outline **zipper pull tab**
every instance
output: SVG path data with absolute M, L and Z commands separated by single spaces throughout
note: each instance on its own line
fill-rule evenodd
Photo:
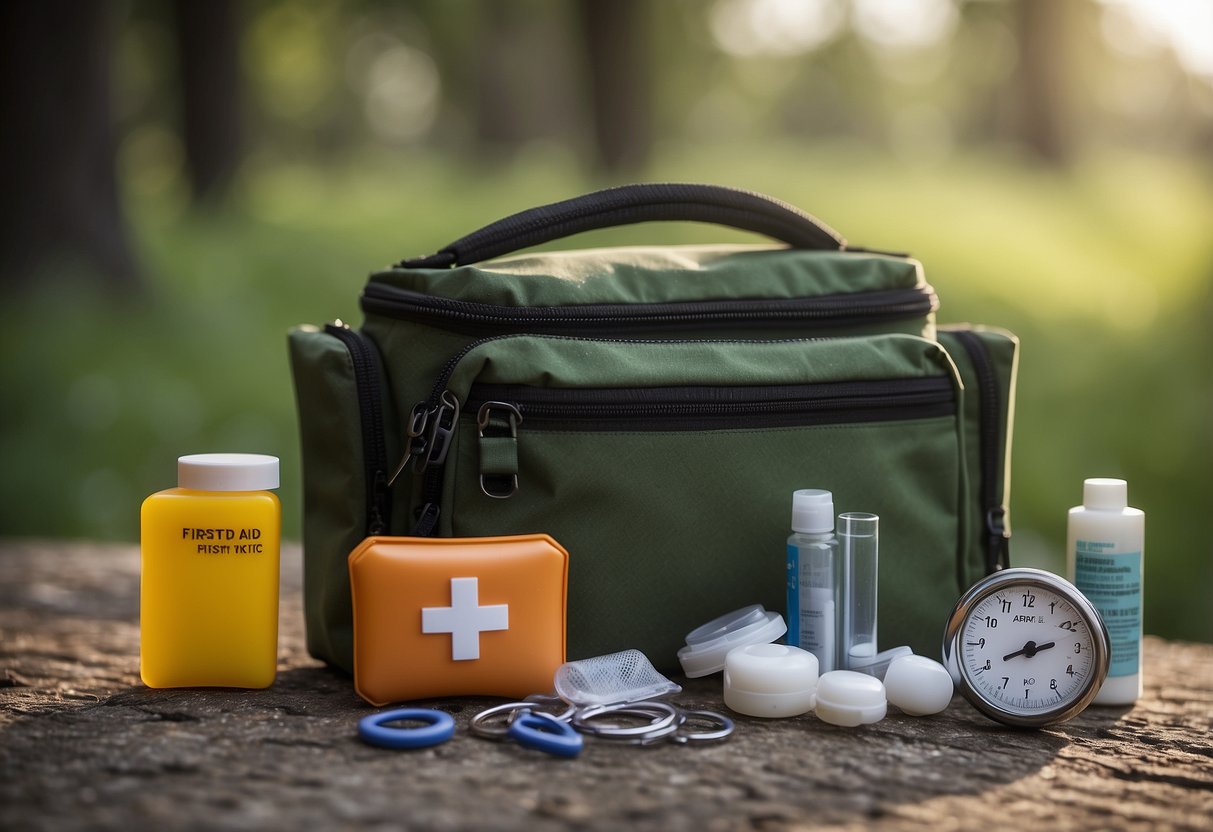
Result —
M 429 415 L 430 430 L 423 449 L 425 453 L 424 459 L 419 458 L 414 468 L 419 471 L 443 464 L 453 438 L 461 408 L 458 398 L 447 389 L 441 395 L 439 404 Z
M 406 431 L 405 448 L 404 455 L 387 480 L 387 487 L 391 488 L 410 461 L 415 457 L 419 458 L 425 452 L 426 444 L 425 430 L 431 413 L 426 408 L 426 402 L 421 402 L 413 408 Z
M 431 502 L 426 504 L 421 508 L 417 519 L 410 533 L 410 536 L 417 537 L 427 537 L 432 536 L 438 520 L 440 510 L 437 504 Z
M 508 499 L 517 493 L 519 487 L 517 447 L 517 430 L 523 419 L 517 407 L 509 402 L 490 401 L 482 405 L 477 414 L 480 461 L 479 486 L 485 495 L 494 499 Z

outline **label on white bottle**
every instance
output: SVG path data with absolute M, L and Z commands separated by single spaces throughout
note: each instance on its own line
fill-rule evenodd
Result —
M 1075 584 L 1099 611 L 1108 632 L 1111 649 L 1109 676 L 1129 676 L 1140 672 L 1140 648 L 1142 629 L 1141 601 L 1142 597 L 1141 552 L 1113 553 L 1114 544 L 1105 542 L 1078 540 L 1075 547 Z

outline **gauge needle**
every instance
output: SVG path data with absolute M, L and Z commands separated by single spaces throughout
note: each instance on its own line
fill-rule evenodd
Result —
M 1038 646 L 1036 642 L 1029 640 L 1022 649 L 1011 653 L 1003 657 L 1004 662 L 1023 654 L 1027 658 L 1032 658 L 1039 652 L 1055 646 L 1055 642 L 1049 642 Z

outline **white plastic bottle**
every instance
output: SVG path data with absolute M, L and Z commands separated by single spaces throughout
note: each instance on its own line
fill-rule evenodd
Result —
M 805 489 L 794 492 L 792 510 L 792 533 L 787 542 L 787 597 L 788 643 L 811 653 L 817 658 L 820 673 L 838 668 L 836 655 L 837 637 L 836 611 L 838 600 L 838 542 L 834 534 L 834 512 L 831 492 L 817 489 Z
M 1120 479 L 1091 478 L 1084 481 L 1083 505 L 1070 509 L 1068 517 L 1067 554 L 1069 572 L 1075 584 L 1097 608 L 1107 628 L 1111 645 L 1110 666 L 1108 676 L 1094 702 L 1103 705 L 1132 704 L 1142 694 L 1141 657 L 1145 512 L 1127 506 L 1127 482 Z

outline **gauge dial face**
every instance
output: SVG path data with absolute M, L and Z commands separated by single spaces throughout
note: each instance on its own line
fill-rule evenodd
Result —
M 1042 725 L 1070 718 L 1087 705 L 1102 683 L 1107 669 L 1107 636 L 1102 623 L 1087 599 L 1069 583 L 1041 570 L 1009 569 L 984 579 L 960 602 L 949 626 L 952 652 L 962 681 L 962 692 L 981 710 L 995 719 L 1019 725 Z

